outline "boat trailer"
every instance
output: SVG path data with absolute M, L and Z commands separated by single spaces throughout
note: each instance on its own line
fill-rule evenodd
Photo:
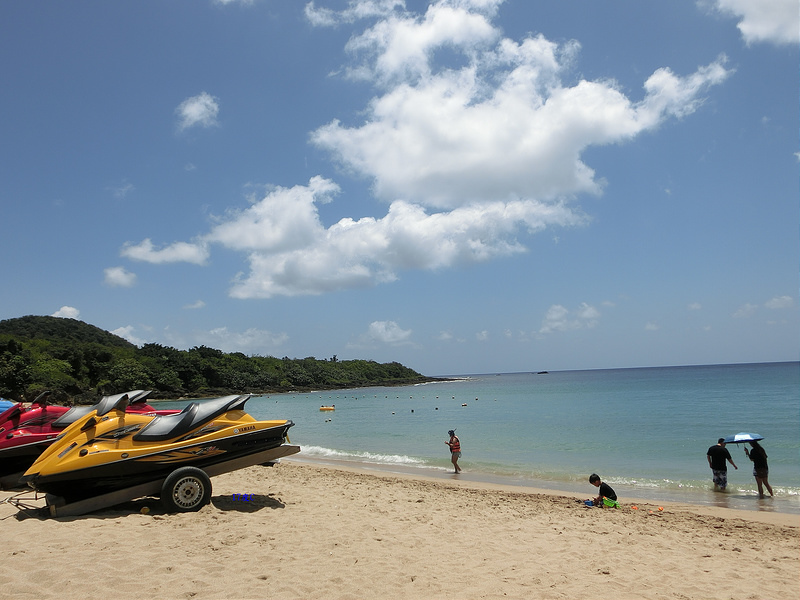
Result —
M 139 498 L 150 496 L 161 496 L 165 482 L 171 477 L 172 473 L 167 477 L 100 495 L 73 502 L 67 503 L 63 497 L 48 494 L 44 495 L 46 507 L 38 507 L 27 504 L 30 498 L 22 498 L 12 497 L 5 500 L 21 510 L 37 510 L 47 514 L 43 516 L 56 517 L 78 516 L 113 506 Z M 299 452 L 301 447 L 293 445 L 282 445 L 275 448 L 206 467 L 201 469 L 209 478 L 218 475 L 256 465 L 265 464 L 271 466 L 279 459 Z M 179 467 L 174 473 L 184 467 Z

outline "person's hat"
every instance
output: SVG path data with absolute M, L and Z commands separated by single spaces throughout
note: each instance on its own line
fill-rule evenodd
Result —
M 449 430 L 448 433 L 451 437 L 452 436 L 455 434 L 455 430 Z

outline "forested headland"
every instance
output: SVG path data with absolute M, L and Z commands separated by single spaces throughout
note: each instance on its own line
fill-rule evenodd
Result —
M 101 396 L 137 389 L 153 390 L 152 398 L 207 397 L 239 393 L 259 394 L 372 386 L 406 385 L 434 380 L 396 362 L 380 363 L 369 360 L 338 360 L 335 355 L 328 359 L 249 356 L 237 352 L 227 353 L 204 346 L 183 350 L 151 343 L 139 347 L 118 336 L 76 319 L 45 316 L 27 316 L 0 321 L 0 396 L 20 401 L 31 400 L 42 391 L 50 389 L 53 403 L 73 402 L 80 404 L 95 403 Z

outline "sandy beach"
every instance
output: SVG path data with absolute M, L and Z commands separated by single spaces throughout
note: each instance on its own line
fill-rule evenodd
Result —
M 620 509 L 587 508 L 580 498 L 526 489 L 382 473 L 285 460 L 274 467 L 257 466 L 213 478 L 213 502 L 197 513 L 165 514 L 156 499 L 142 499 L 86 516 L 55 519 L 27 518 L 9 503 L 0 504 L 4 557 L 0 571 L 0 587 L 3 598 L 28 599 L 159 598 L 163 599 L 292 598 L 356 599 L 379 596 L 390 598 L 539 598 L 724 599 L 797 598 L 800 590 L 800 519 L 795 515 L 669 505 L 638 504 L 638 511 L 625 501 Z M 13 493 L 0 492 L 0 500 Z

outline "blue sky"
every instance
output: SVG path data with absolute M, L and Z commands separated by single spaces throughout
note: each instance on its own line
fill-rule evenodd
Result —
M 32 314 L 78 318 L 140 344 L 153 342 L 184 349 L 199 345 L 259 355 L 399 361 L 427 375 L 798 360 L 798 225 L 798 47 L 800 27 L 796 0 L 677 0 L 673 2 L 484 0 L 372 1 L 194 0 L 102 1 L 0 3 L 0 47 L 3 92 L 0 96 L 0 216 L 3 226 L 0 320 Z

